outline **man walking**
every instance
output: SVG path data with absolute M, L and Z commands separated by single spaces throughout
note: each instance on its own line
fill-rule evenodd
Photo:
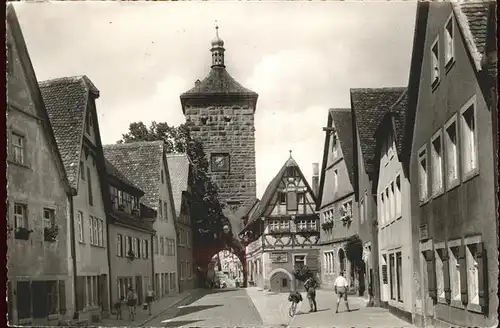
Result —
M 304 286 L 306 290 L 310 306 L 310 312 L 317 312 L 317 304 L 315 298 L 316 294 L 316 290 L 317 284 L 314 278 L 310 277 L 304 284 Z
M 348 283 L 345 277 L 344 276 L 344 271 L 341 271 L 340 276 L 337 277 L 334 283 L 334 288 L 336 295 L 337 293 L 337 298 L 336 313 L 338 313 L 338 309 L 341 298 L 343 298 L 348 312 L 350 312 L 347 296 Z

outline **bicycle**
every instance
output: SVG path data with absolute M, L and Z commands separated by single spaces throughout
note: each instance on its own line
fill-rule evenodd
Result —
M 290 317 L 293 317 L 295 315 L 298 303 L 297 303 L 293 301 L 292 300 L 291 305 L 289 309 L 289 312 L 288 313 Z
M 290 317 L 293 317 L 295 314 L 297 309 L 297 305 L 303 300 L 301 294 L 297 292 L 291 292 L 289 295 L 288 299 L 291 303 L 288 314 L 289 314 Z

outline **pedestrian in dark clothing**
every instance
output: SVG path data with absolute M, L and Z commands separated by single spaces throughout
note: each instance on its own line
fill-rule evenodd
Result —
M 373 296 L 374 296 L 373 293 L 373 288 L 372 281 L 370 281 L 369 284 L 368 289 L 369 297 L 369 301 L 368 306 L 373 306 L 373 301 L 374 303 Z
M 310 312 L 317 312 L 317 305 L 315 297 L 316 297 L 316 292 L 317 284 L 314 278 L 310 277 L 304 284 L 304 286 L 306 290 L 310 306 Z

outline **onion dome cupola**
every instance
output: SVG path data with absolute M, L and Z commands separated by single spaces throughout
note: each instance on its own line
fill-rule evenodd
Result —
M 198 80 L 194 83 L 194 87 L 180 96 L 183 113 L 185 113 L 186 106 L 190 104 L 201 103 L 207 104 L 214 103 L 238 101 L 244 100 L 248 102 L 251 107 L 255 110 L 258 94 L 244 87 L 238 82 L 227 72 L 224 60 L 225 49 L 224 42 L 219 35 L 219 26 L 216 24 L 216 35 L 211 43 L 212 63 L 210 72 L 202 81 Z
M 212 41 L 211 43 L 212 47 L 210 51 L 212 52 L 212 66 L 210 67 L 225 67 L 224 62 L 224 42 L 219 36 L 218 30 L 219 28 L 217 24 L 216 26 L 216 36 Z

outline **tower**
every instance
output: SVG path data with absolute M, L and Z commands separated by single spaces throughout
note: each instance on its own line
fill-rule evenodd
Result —
M 202 81 L 196 80 L 194 87 L 180 96 L 183 111 L 192 137 L 201 142 L 208 157 L 210 176 L 219 188 L 219 195 L 222 202 L 227 204 L 224 214 L 232 223 L 233 233 L 237 234 L 242 227 L 241 217 L 246 214 L 245 210 L 253 205 L 256 197 L 255 137 L 254 116 L 258 94 L 244 87 L 228 74 L 225 67 L 224 58 L 225 53 L 224 42 L 219 36 L 218 26 L 216 26 L 216 36 L 211 43 L 212 63 L 210 72 Z

